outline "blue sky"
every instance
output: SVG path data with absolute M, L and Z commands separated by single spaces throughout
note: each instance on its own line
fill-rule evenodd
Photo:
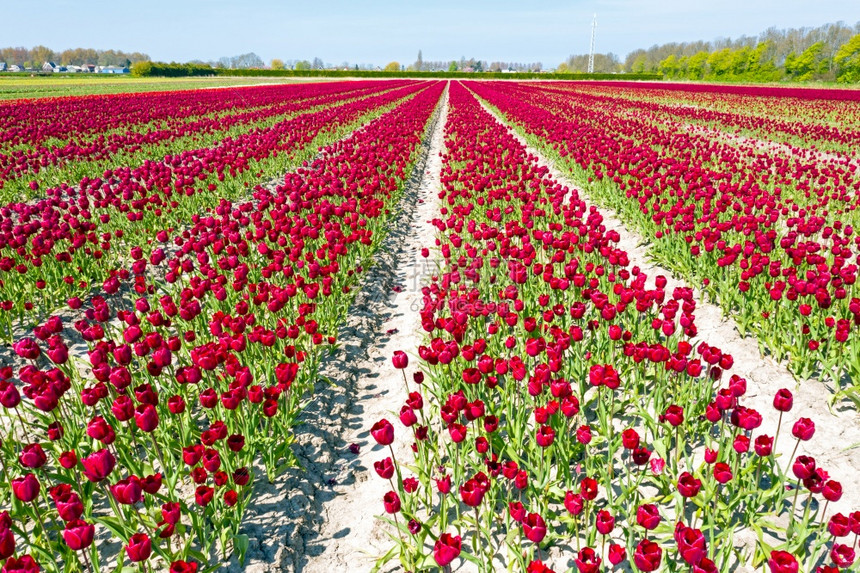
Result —
M 541 62 L 552 68 L 572 53 L 587 53 L 592 14 L 598 13 L 597 52 L 613 52 L 622 57 L 633 49 L 660 43 L 756 34 L 773 25 L 781 28 L 819 25 L 840 20 L 852 24 L 860 20 L 860 2 L 847 0 L 718 0 L 705 3 L 693 0 L 546 0 L 542 1 L 392 0 L 322 0 L 311 2 L 264 0 L 144 0 L 140 2 L 117 0 L 9 1 L 3 8 L 0 46 L 31 46 L 42 44 L 56 50 L 77 47 L 147 52 L 154 60 L 210 60 L 252 51 L 268 62 L 271 58 L 306 59 L 317 57 L 334 64 L 342 62 L 384 64 L 393 60 L 406 64 L 414 61 L 420 48 L 425 60 L 445 60 L 474 57 L 490 61 Z

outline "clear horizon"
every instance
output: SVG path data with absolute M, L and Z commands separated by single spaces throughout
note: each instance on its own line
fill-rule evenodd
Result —
M 647 1 L 628 0 L 546 1 L 528 7 L 510 0 L 463 2 L 440 0 L 432 6 L 412 1 L 379 0 L 365 5 L 343 0 L 330 0 L 323 9 L 319 3 L 249 0 L 241 5 L 228 0 L 189 0 L 180 3 L 155 0 L 134 6 L 97 0 L 48 0 L 36 3 L 15 3 L 4 9 L 4 18 L 16 26 L 7 26 L 0 43 L 4 46 L 46 46 L 56 51 L 77 47 L 144 52 L 156 61 L 208 61 L 249 52 L 257 53 L 267 64 L 271 59 L 294 60 L 321 58 L 323 62 L 384 65 L 393 60 L 407 66 L 416 60 L 419 49 L 425 61 L 446 61 L 473 57 L 480 60 L 528 63 L 539 62 L 552 68 L 570 55 L 588 53 L 592 15 L 599 16 L 595 50 L 601 53 L 612 52 L 622 58 L 630 51 L 658 44 L 757 35 L 770 27 L 785 28 L 811 27 L 839 21 L 852 25 L 860 19 L 860 3 L 844 1 L 760 0 L 756 2 L 726 0 L 718 6 L 681 0 Z

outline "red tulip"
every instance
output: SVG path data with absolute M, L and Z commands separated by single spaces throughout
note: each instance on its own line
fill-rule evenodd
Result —
M 647 530 L 654 530 L 659 524 L 661 519 L 656 505 L 652 504 L 644 504 L 639 506 L 637 510 L 636 519 L 638 524 Z
M 776 394 L 773 401 L 773 405 L 775 409 L 781 412 L 787 412 L 791 410 L 793 405 L 793 397 L 791 392 L 787 389 L 779 389 Z
M 399 350 L 394 352 L 392 359 L 393 365 L 396 369 L 403 369 L 407 368 L 408 364 L 408 356 L 403 351 L 399 351 Z
M 41 569 L 37 561 L 34 560 L 28 553 L 18 558 L 10 557 L 3 566 L 2 573 L 38 573 Z
M 529 513 L 524 519 L 522 523 L 525 536 L 534 543 L 539 544 L 544 538 L 547 532 L 546 524 L 541 516 L 536 513 Z
M 81 460 L 85 477 L 92 482 L 98 482 L 106 478 L 112 471 L 116 464 L 116 460 L 113 455 L 106 449 L 101 449 L 86 457 Z
M 169 573 L 197 573 L 198 567 L 197 563 L 179 560 L 171 562 Z
M 810 440 L 814 434 L 815 430 L 815 425 L 813 421 L 807 418 L 801 418 L 793 425 L 792 432 L 793 436 L 799 440 L 806 441 Z
M 384 446 L 390 445 L 394 439 L 394 428 L 387 420 L 382 419 L 371 427 L 371 434 L 378 444 Z
M 133 562 L 141 562 L 147 560 L 151 554 L 152 550 L 151 539 L 144 533 L 134 533 L 125 548 L 129 560 Z
M 450 564 L 454 559 L 458 557 L 461 551 L 461 536 L 452 536 L 447 533 L 443 533 L 439 538 L 434 545 L 433 552 L 434 559 L 439 567 L 444 567 Z
M 679 493 L 686 498 L 695 497 L 698 493 L 702 486 L 701 481 L 688 472 L 683 472 L 678 479 L 677 486 Z
M 597 513 L 596 520 L 596 528 L 601 535 L 608 535 L 613 530 L 615 523 L 615 518 L 606 510 L 602 510 Z
M 772 573 L 797 573 L 799 569 L 799 566 L 794 556 L 784 551 L 771 551 L 770 558 L 767 563 Z
M 25 503 L 28 503 L 34 500 L 38 496 L 40 489 L 40 484 L 35 475 L 31 473 L 27 473 L 22 478 L 16 478 L 11 480 L 12 491 L 16 498 Z
M 589 547 L 586 547 L 579 551 L 575 559 L 575 563 L 579 572 L 582 573 L 597 573 L 600 569 L 601 557 L 597 555 L 593 549 Z
M 655 543 L 648 540 L 642 540 L 638 544 L 634 553 L 634 565 L 641 571 L 649 572 L 657 570 L 660 566 L 662 554 L 662 549 Z
M 78 551 L 85 549 L 93 543 L 95 529 L 93 525 L 79 519 L 67 522 L 63 534 L 63 538 L 66 544 L 71 550 Z
M 626 550 L 624 546 L 616 544 L 611 544 L 609 548 L 608 558 L 612 565 L 617 565 L 623 562 L 626 558 Z
M 387 513 L 392 514 L 399 512 L 401 507 L 401 502 L 399 497 L 397 493 L 393 491 L 389 491 L 389 492 L 385 494 L 383 501 L 385 510 Z

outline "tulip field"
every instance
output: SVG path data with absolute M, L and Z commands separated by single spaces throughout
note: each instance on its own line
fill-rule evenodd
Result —
M 359 416 L 360 431 L 338 436 L 350 446 L 332 455 L 366 462 L 365 479 L 337 495 L 371 498 L 373 512 L 333 515 L 350 541 L 350 522 L 374 520 L 384 548 L 363 571 L 615 571 L 825 573 L 858 570 L 860 527 L 860 291 L 857 287 L 860 189 L 860 94 L 856 91 L 593 82 L 359 81 L 0 101 L 0 525 L 0 572 L 143 571 L 280 570 L 253 547 L 245 521 L 269 486 L 301 472 L 299 427 L 318 423 L 304 409 L 346 388 L 336 376 L 321 386 L 323 363 L 336 363 L 354 303 L 417 181 L 431 187 L 432 240 L 408 243 L 429 271 L 416 282 L 409 332 L 386 331 L 403 347 L 371 365 L 395 381 L 380 391 L 370 374 L 353 400 L 385 404 L 386 417 Z M 713 307 L 738 340 L 753 340 L 754 359 L 701 325 Z M 292 519 L 288 488 L 268 514 L 271 526 Z M 765 367 L 786 372 L 774 388 L 746 374 Z M 355 538 L 355 546 L 375 547 L 373 539 Z

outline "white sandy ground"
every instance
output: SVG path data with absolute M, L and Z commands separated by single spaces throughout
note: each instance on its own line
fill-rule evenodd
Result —
M 393 546 L 394 529 L 374 517 L 383 513 L 382 498 L 392 487 L 374 473 L 373 463 L 391 455 L 388 449 L 377 446 L 368 429 L 383 417 L 395 424 L 394 454 L 400 462 L 412 462 L 411 437 L 396 418 L 400 407 L 408 397 L 402 374 L 392 366 L 391 357 L 396 349 L 410 354 L 410 364 L 406 371 L 412 390 L 417 389 L 411 377 L 417 368 L 417 348 L 424 338 L 418 311 L 423 300 L 420 290 L 433 270 L 432 263 L 420 256 L 421 247 L 433 243 L 434 229 L 429 222 L 438 212 L 438 198 L 444 123 L 447 115 L 447 92 L 431 129 L 425 158 L 419 161 L 400 204 L 401 211 L 379 251 L 373 267 L 368 270 L 339 337 L 340 348 L 323 366 L 323 373 L 334 385 L 320 381 L 313 402 L 302 415 L 295 449 L 303 468 L 295 468 L 271 485 L 262 479 L 241 529 L 252 538 L 245 566 L 241 566 L 234 555 L 224 570 L 257 572 L 272 571 L 334 572 L 367 571 Z M 358 456 L 350 452 L 351 443 L 360 446 Z
M 810 455 L 835 479 L 842 482 L 844 493 L 840 501 L 828 505 L 827 518 L 837 512 L 847 513 L 860 509 L 860 427 L 857 410 L 847 404 L 837 405 L 832 414 L 827 405 L 832 393 L 825 384 L 815 379 L 797 381 L 784 365 L 762 355 L 754 338 L 740 336 L 735 320 L 725 316 L 719 307 L 704 300 L 697 289 L 695 318 L 698 331 L 697 340 L 715 346 L 735 357 L 731 372 L 747 379 L 748 389 L 742 401 L 745 406 L 754 408 L 762 414 L 763 423 L 753 436 L 764 433 L 773 436 L 777 427 L 778 413 L 772 406 L 773 396 L 780 388 L 788 388 L 794 395 L 794 409 L 784 415 L 776 453 L 780 454 L 783 465 L 787 465 L 796 441 L 791 435 L 791 426 L 800 417 L 812 418 L 816 425 L 816 433 L 810 441 L 801 443 L 796 455 Z M 609 210 L 597 207 L 607 228 L 616 230 L 620 236 L 618 247 L 628 252 L 631 266 L 638 265 L 652 282 L 658 274 L 668 278 L 667 293 L 677 286 L 689 286 L 674 278 L 668 270 L 653 263 L 649 258 L 647 245 L 637 233 L 631 231 Z M 571 189 L 576 189 L 588 206 L 596 206 L 567 174 L 561 172 L 534 147 L 530 146 L 518 129 L 511 129 L 512 134 L 537 158 L 540 165 L 546 165 L 556 180 Z M 744 532 L 735 539 L 737 543 L 752 548 L 755 542 L 754 532 Z M 753 568 L 741 565 L 736 573 L 751 572 Z

